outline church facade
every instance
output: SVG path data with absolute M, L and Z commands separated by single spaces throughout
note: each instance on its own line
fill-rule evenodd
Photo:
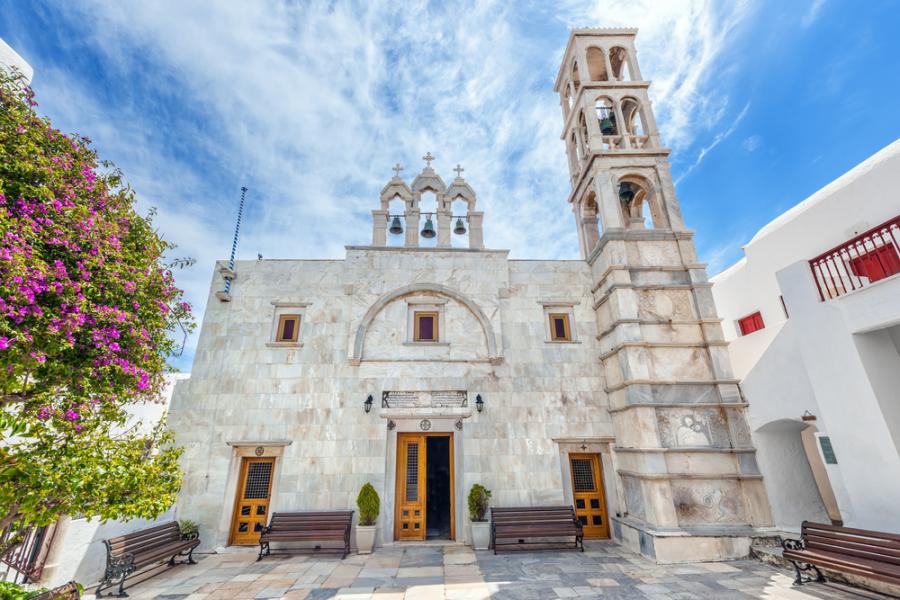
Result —
M 635 54 L 633 29 L 591 29 L 572 31 L 557 80 L 572 186 L 570 197 L 583 255 L 579 261 L 510 260 L 507 251 L 485 249 L 476 192 L 458 169 L 448 185 L 429 163 L 407 183 L 399 167 L 381 192 L 370 246 L 348 246 L 344 260 L 259 260 L 217 265 L 190 379 L 178 383 L 168 421 L 184 451 L 185 478 L 176 513 L 200 524 L 205 549 L 253 543 L 273 511 L 351 509 L 362 485 L 371 481 L 382 499 L 377 544 L 429 539 L 468 540 L 467 491 L 477 482 L 491 490 L 493 506 L 574 505 L 588 538 L 612 538 L 662 563 L 746 556 L 750 541 L 772 522 L 746 419 L 746 406 L 733 374 L 705 272 L 681 218 L 668 166 Z M 452 247 L 452 235 L 465 232 L 467 248 Z M 422 203 L 423 194 L 435 196 L 434 209 Z

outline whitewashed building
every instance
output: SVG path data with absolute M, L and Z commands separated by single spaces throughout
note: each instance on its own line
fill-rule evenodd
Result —
M 200 523 L 203 550 L 254 543 L 272 511 L 350 509 L 362 484 L 372 482 L 382 499 L 378 544 L 437 538 L 467 540 L 466 493 L 475 482 L 492 489 L 494 506 L 574 505 L 589 538 L 611 537 L 661 562 L 745 557 L 752 537 L 767 533 L 771 517 L 740 394 L 705 273 L 680 214 L 669 170 L 635 52 L 633 29 L 585 29 L 571 33 L 557 80 L 572 186 L 568 196 L 581 242 L 581 260 L 511 260 L 505 250 L 486 249 L 476 191 L 458 169 L 448 184 L 429 163 L 409 181 L 396 172 L 374 199 L 372 244 L 347 247 L 344 259 L 241 261 L 216 265 L 190 379 L 177 385 L 169 420 L 184 453 L 185 479 L 176 514 Z M 454 233 L 465 231 L 468 245 L 455 248 Z
M 763 227 L 744 248 L 745 257 L 713 278 L 713 294 L 722 317 L 732 363 L 750 407 L 750 423 L 778 529 L 797 531 L 803 519 L 890 532 L 900 532 L 900 373 L 900 195 L 900 141 L 896 141 Z
M 26 84 L 30 84 L 33 77 L 33 67 L 0 37 L 0 66 L 8 71 L 16 71 L 22 75 Z

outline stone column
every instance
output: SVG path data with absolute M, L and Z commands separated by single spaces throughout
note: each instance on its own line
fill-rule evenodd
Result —
M 470 211 L 468 213 L 469 225 L 469 247 L 473 249 L 484 249 L 483 236 L 483 212 L 476 212 Z
M 387 245 L 387 224 L 388 210 L 372 210 L 373 226 L 373 232 L 372 245 L 381 247 Z
M 418 247 L 419 243 L 420 219 L 420 210 L 417 208 L 410 208 L 405 211 L 405 246 L 410 247 Z
M 451 247 L 451 219 L 452 215 L 450 210 L 446 209 L 438 209 L 437 214 L 437 247 L 443 248 L 447 248 Z
M 596 245 L 599 239 L 598 217 L 585 217 L 581 216 L 579 219 L 579 230 L 580 236 L 583 246 L 583 250 L 584 258 L 587 259 Z

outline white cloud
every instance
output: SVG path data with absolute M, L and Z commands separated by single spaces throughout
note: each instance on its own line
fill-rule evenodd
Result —
M 805 28 L 809 27 L 817 20 L 821 13 L 821 11 L 825 4 L 826 0 L 812 0 L 807 10 L 801 18 L 801 25 Z
M 675 183 L 676 185 L 691 174 L 702 162 L 709 153 L 723 141 L 730 137 L 734 133 L 749 111 L 750 103 L 748 102 L 741 111 L 728 128 L 716 134 L 711 141 L 700 149 L 694 162 L 676 178 Z
M 71 18 L 106 56 L 105 67 L 126 81 L 141 78 L 165 98 L 135 99 L 113 111 L 103 92 L 58 71 L 40 72 L 42 107 L 70 128 L 94 137 L 103 154 L 115 160 L 138 191 L 143 206 L 159 206 L 159 229 L 181 246 L 176 254 L 197 257 L 197 266 L 175 274 L 200 313 L 206 302 L 214 259 L 227 259 L 240 185 L 249 185 L 248 204 L 239 257 L 342 257 L 344 245 L 370 242 L 370 212 L 395 160 L 404 163 L 408 180 L 423 166 L 419 157 L 430 149 L 438 158 L 435 165 L 448 181 L 452 166 L 460 161 L 485 213 L 485 240 L 490 247 L 510 248 L 515 257 L 576 258 L 578 239 L 566 199 L 569 188 L 558 101 L 551 88 L 569 26 L 639 26 L 639 57 L 645 77 L 653 80 L 654 109 L 665 140 L 675 148 L 685 148 L 719 124 L 730 100 L 711 74 L 734 31 L 751 10 L 746 0 L 720 5 L 704 0 L 681 0 L 657 3 L 610 0 L 588 5 L 564 4 L 538 34 L 522 25 L 522 11 L 546 12 L 544 5 L 524 6 L 489 0 L 446 6 L 421 0 L 405 3 L 285 3 L 276 1 L 199 3 L 162 0 L 151 3 L 88 2 L 64 6 Z
M 757 134 L 755 134 L 745 138 L 742 142 L 742 146 L 746 151 L 751 153 L 758 149 L 762 144 L 763 140 L 761 136 Z

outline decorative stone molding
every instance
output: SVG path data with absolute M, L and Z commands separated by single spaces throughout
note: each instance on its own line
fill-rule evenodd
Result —
M 498 364 L 502 362 L 503 356 L 498 350 L 495 332 L 490 321 L 482 310 L 475 302 L 458 292 L 450 288 L 439 284 L 429 283 L 419 283 L 402 287 L 384 295 L 372 304 L 364 316 L 357 330 L 353 350 L 349 360 L 352 365 L 359 365 L 362 359 L 366 335 L 371 324 L 377 314 L 393 301 L 414 294 L 430 294 L 446 297 L 457 301 L 470 311 L 479 322 L 483 330 L 487 347 L 489 359 L 492 364 Z

